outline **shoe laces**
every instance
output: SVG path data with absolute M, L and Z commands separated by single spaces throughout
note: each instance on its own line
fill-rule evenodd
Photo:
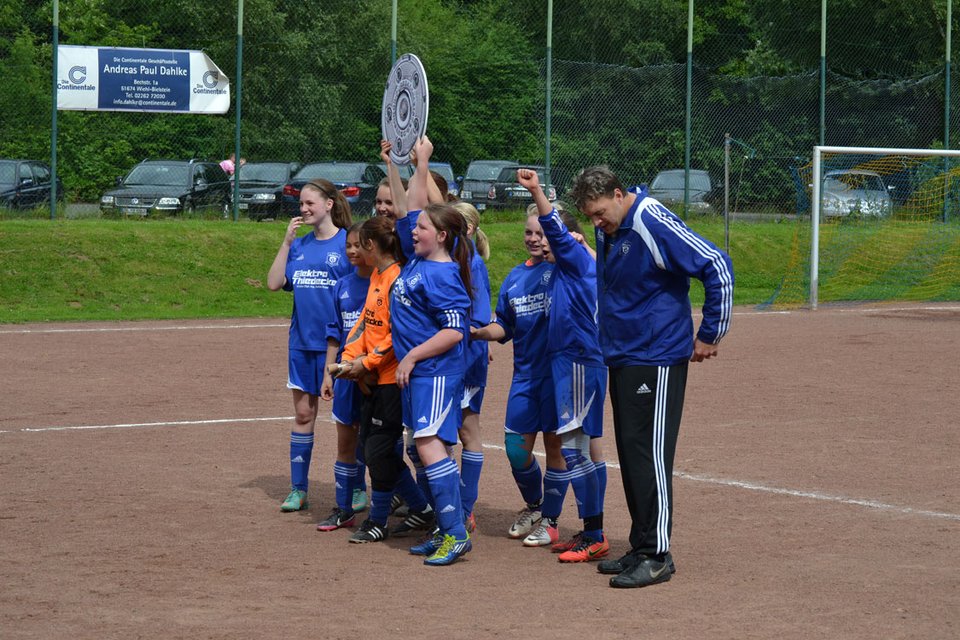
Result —
M 600 544 L 601 541 L 596 541 L 586 537 L 581 532 L 575 536 L 576 542 L 570 550 L 573 551 L 581 551 L 589 549 L 592 546 L 596 544 Z
M 533 514 L 538 510 L 527 507 L 518 512 L 518 516 L 517 523 L 525 525 L 531 523 L 533 519 Z
M 440 556 L 447 555 L 451 552 L 457 541 L 454 535 L 450 534 L 443 535 L 442 541 L 435 554 Z

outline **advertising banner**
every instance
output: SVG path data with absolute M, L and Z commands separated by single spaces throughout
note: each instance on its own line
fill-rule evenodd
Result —
M 60 45 L 58 49 L 57 104 L 59 110 L 83 110 L 222 114 L 228 111 L 230 104 L 230 80 L 203 51 L 92 47 Z

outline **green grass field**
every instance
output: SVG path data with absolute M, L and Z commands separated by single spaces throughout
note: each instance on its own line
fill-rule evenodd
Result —
M 270 292 L 265 286 L 266 274 L 287 227 L 283 221 L 262 223 L 172 219 L 158 220 L 51 220 L 33 219 L 0 220 L 0 323 L 226 317 L 289 316 L 291 297 L 283 292 Z M 764 304 L 780 286 L 790 268 L 797 270 L 796 223 L 743 223 L 730 224 L 730 250 L 736 273 L 735 305 Z M 522 242 L 523 218 L 520 212 L 490 214 L 481 226 L 489 236 L 494 253 L 488 263 L 494 298 L 506 273 L 526 257 Z M 960 260 L 945 260 L 937 266 L 948 283 L 954 283 L 936 296 L 940 299 L 960 297 Z M 692 219 L 689 226 L 722 247 L 725 241 L 722 219 Z M 702 300 L 702 290 L 695 280 L 690 291 L 696 307 Z M 895 278 L 896 269 L 887 268 L 883 278 Z

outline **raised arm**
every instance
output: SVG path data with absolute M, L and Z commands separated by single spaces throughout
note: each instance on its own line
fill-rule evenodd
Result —
M 433 146 L 428 137 L 424 136 L 415 143 L 414 149 L 416 154 L 416 166 L 414 174 L 409 182 L 409 191 L 407 195 L 407 206 L 404 214 L 409 211 L 420 210 L 429 205 L 429 160 L 433 150 Z
M 391 195 L 397 215 L 406 215 L 407 209 L 407 195 L 402 183 L 399 171 L 390 158 L 390 152 L 392 148 L 392 143 L 386 140 L 380 140 L 381 154 L 381 159 L 385 162 Z

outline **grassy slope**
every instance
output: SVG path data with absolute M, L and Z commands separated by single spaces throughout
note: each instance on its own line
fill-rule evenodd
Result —
M 284 223 L 231 223 L 196 220 L 119 221 L 92 220 L 88 221 L 8 220 L 0 222 L 0 323 L 48 321 L 267 316 L 288 316 L 291 302 L 287 294 L 270 292 L 264 287 L 265 277 L 285 230 Z M 743 223 L 731 225 L 730 238 L 737 280 L 735 304 L 754 304 L 766 301 L 780 282 L 788 264 L 795 226 L 788 223 Z M 483 228 L 491 240 L 494 255 L 488 263 L 494 297 L 505 274 L 526 256 L 522 243 L 522 216 L 499 214 L 485 219 Z M 722 247 L 725 241 L 722 220 L 693 220 L 690 226 Z M 696 306 L 702 299 L 702 289 L 694 282 L 691 293 Z

